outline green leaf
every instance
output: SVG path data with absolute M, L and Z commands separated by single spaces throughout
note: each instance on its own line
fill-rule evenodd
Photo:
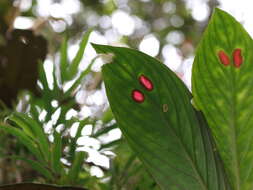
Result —
M 60 67 L 61 81 L 62 85 L 67 79 L 67 75 L 68 59 L 67 53 L 68 47 L 68 40 L 67 36 L 65 36 L 61 46 L 60 55 Z
M 25 124 L 26 125 L 25 129 L 26 128 L 32 129 L 30 130 L 34 132 L 33 133 L 34 137 L 37 137 L 33 140 L 39 145 L 39 147 L 43 154 L 44 159 L 47 161 L 49 158 L 50 151 L 49 150 L 49 145 L 46 134 L 44 133 L 43 128 L 37 121 L 31 118 L 27 115 L 22 113 L 16 112 L 14 114 L 13 112 L 13 117 L 18 118 L 18 119 L 23 121 L 22 126 L 19 127 L 24 128 Z
M 227 172 L 229 180 L 235 190 L 251 190 L 253 187 L 253 143 L 252 139 L 253 133 L 253 120 L 251 119 L 253 112 L 253 97 L 251 94 L 253 90 L 253 63 L 253 42 L 249 35 L 237 21 L 231 16 L 222 10 L 216 9 L 213 15 L 197 50 L 193 66 L 192 89 L 194 97 L 194 101 L 204 114 L 211 128 Z M 236 67 L 234 57 L 238 59 L 240 57 L 234 51 L 240 49 L 243 61 L 240 67 Z M 230 65 L 224 65 L 218 56 L 222 51 L 224 64 L 229 59 Z
M 47 79 L 44 67 L 43 62 L 40 61 L 39 64 L 39 79 L 43 87 L 43 91 L 49 94 L 50 94 L 50 90 L 49 88 Z
M 115 118 L 127 141 L 162 189 L 167 190 L 167 189 L 180 190 L 184 189 L 191 190 L 224 190 L 230 189 L 225 177 L 222 164 L 220 160 L 206 123 L 203 117 L 200 113 L 196 112 L 191 104 L 191 94 L 179 78 L 163 64 L 153 58 L 138 51 L 125 48 L 98 45 L 92 44 L 98 53 L 114 53 L 114 58 L 111 64 L 104 65 L 102 69 L 103 76 L 106 88 L 106 92 Z M 138 79 L 141 75 L 148 77 L 152 82 L 154 86 L 153 90 L 149 91 L 141 85 Z M 136 89 L 140 90 L 143 94 L 145 98 L 144 102 L 140 103 L 135 102 L 132 97 L 132 92 Z
M 73 161 L 75 158 L 75 154 L 77 146 L 78 146 L 77 141 L 80 136 L 81 138 L 81 133 L 83 128 L 88 124 L 90 124 L 90 121 L 89 123 L 90 118 L 85 118 L 87 119 L 82 120 L 79 124 L 75 137 L 71 139 L 70 148 L 69 154 L 70 156 L 70 161 Z
M 59 97 L 60 93 L 61 93 L 61 89 L 59 88 L 57 75 L 59 74 L 57 73 L 55 63 L 53 66 L 53 73 L 52 71 L 53 79 L 53 92 L 52 90 L 53 97 Z
M 124 184 L 126 181 L 127 183 L 128 178 L 132 176 L 135 176 L 137 172 L 136 171 L 132 172 L 131 170 L 132 168 L 136 169 L 136 166 L 134 164 L 136 160 L 136 155 L 134 154 L 132 154 L 128 159 L 124 166 L 123 165 L 122 171 L 123 171 L 121 176 L 119 177 L 124 180 L 123 181 L 122 183 Z M 138 170 L 140 165 L 142 167 L 140 163 L 138 167 L 137 166 Z M 132 175 L 129 175 L 130 171 Z
M 38 149 L 38 148 L 32 139 L 28 136 L 24 134 L 22 130 L 19 129 L 12 126 L 0 123 L 0 129 L 1 129 L 12 135 L 16 137 L 20 142 L 21 143 L 35 156 L 36 156 L 36 158 L 42 162 L 43 162 L 42 156 Z
M 61 135 L 59 133 L 55 132 L 54 135 L 54 143 L 52 151 L 52 166 L 53 170 L 57 173 L 61 173 L 62 167 L 61 161 L 60 161 L 62 154 L 62 142 Z
M 50 171 L 44 167 L 43 166 L 41 163 L 30 159 L 24 158 L 26 157 L 18 156 L 11 156 L 12 159 L 20 160 L 24 161 L 29 164 L 32 168 L 41 174 L 49 180 L 53 180 L 54 179 Z
M 108 108 L 103 114 L 102 118 L 101 119 L 103 123 L 107 123 L 111 121 L 114 117 L 113 116 L 113 112 L 112 114 L 111 108 Z
M 69 171 L 68 177 L 70 181 L 70 183 L 75 184 L 76 180 L 78 180 L 78 176 L 80 172 L 82 169 L 82 165 L 84 161 L 86 153 L 87 152 L 76 152 L 75 159 L 73 162 L 71 167 Z
M 73 84 L 64 94 L 64 98 L 66 98 L 72 95 L 75 91 L 80 84 L 81 86 L 81 83 L 85 76 L 90 73 L 92 65 L 93 65 L 95 61 L 98 57 L 97 55 L 94 59 L 93 57 L 93 59 L 87 68 L 83 71 L 82 71 L 80 75 Z
M 105 144 L 104 145 L 103 143 L 99 149 L 100 150 L 111 148 L 118 145 L 122 142 L 122 139 L 118 139 L 116 140 L 115 140 Z
M 12 114 L 8 119 L 13 122 L 17 124 L 16 125 L 23 129 L 24 133 L 26 134 L 33 139 L 35 139 L 35 136 L 32 129 L 30 127 L 23 119 L 21 116 L 21 118 L 17 116 L 14 114 Z
M 68 75 L 68 79 L 72 79 L 78 72 L 78 68 L 81 60 L 82 60 L 84 52 L 85 49 L 90 35 L 92 31 L 92 29 L 91 29 L 87 31 L 84 35 L 80 44 L 79 49 L 75 57 L 69 67 Z
M 112 124 L 114 125 L 106 126 L 104 127 L 93 134 L 92 133 L 91 137 L 95 138 L 99 138 L 98 137 L 105 134 L 114 129 L 118 127 L 118 125 L 116 124 Z

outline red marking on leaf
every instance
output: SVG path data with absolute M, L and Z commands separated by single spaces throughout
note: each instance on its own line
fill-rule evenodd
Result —
M 153 90 L 153 85 L 152 81 L 145 76 L 143 75 L 142 74 L 139 78 L 139 80 L 140 84 L 146 88 L 146 90 L 150 91 Z
M 132 93 L 132 97 L 134 101 L 138 103 L 142 103 L 145 99 L 144 95 L 141 91 L 137 90 L 133 90 Z
M 221 50 L 218 52 L 218 56 L 219 58 L 221 63 L 226 66 L 230 64 L 230 62 L 229 58 L 225 52 Z
M 241 49 L 235 49 L 233 52 L 233 58 L 234 66 L 238 68 L 240 67 L 240 66 L 243 62 L 243 58 L 241 54 Z

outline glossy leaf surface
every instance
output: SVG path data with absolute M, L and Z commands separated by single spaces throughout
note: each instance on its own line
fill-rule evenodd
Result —
M 113 53 L 114 55 L 112 63 L 104 65 L 102 70 L 109 102 L 117 122 L 128 142 L 139 157 L 143 163 L 162 189 L 181 190 L 221 190 L 230 189 L 225 179 L 224 174 L 223 167 L 216 151 L 206 123 L 201 113 L 196 112 L 190 102 L 192 97 L 189 91 L 177 76 L 164 65 L 155 59 L 138 51 L 124 48 L 96 45 L 92 44 L 98 53 Z M 144 95 L 145 100 L 141 102 L 135 101 L 132 95 L 133 90 L 138 90 Z M 144 76 L 148 79 L 144 84 L 139 79 L 140 76 Z M 148 83 L 149 87 L 152 82 L 153 88 L 146 88 Z
M 216 9 L 214 14 L 211 19 L 201 42 L 197 50 L 193 68 L 193 74 L 192 81 L 194 101 L 203 112 L 211 128 L 226 169 L 229 179 L 233 186 L 234 190 L 249 190 L 253 189 L 253 143 L 252 139 L 253 133 L 253 122 L 252 118 L 253 112 L 253 98 L 252 94 L 253 88 L 253 42 L 249 35 L 237 21 L 230 15 L 218 9 Z

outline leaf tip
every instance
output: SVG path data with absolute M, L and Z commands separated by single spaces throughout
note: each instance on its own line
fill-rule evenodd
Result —
M 215 8 L 215 10 L 213 16 L 214 17 L 220 19 L 220 20 L 229 19 L 235 20 L 235 19 L 232 15 L 225 11 L 219 8 Z
M 220 15 L 223 14 L 229 14 L 227 12 L 221 9 L 216 7 L 214 11 L 214 14 Z
M 101 46 L 103 45 L 92 43 L 90 43 L 97 53 L 104 53 L 103 48 Z

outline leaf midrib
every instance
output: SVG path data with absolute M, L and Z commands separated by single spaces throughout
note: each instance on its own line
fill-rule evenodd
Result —
M 238 154 L 237 140 L 236 127 L 236 113 L 235 106 L 237 102 L 236 99 L 236 88 L 235 73 L 233 64 L 230 68 L 230 72 L 232 80 L 231 79 L 232 97 L 232 107 L 231 112 L 232 117 L 229 119 L 231 119 L 232 133 L 232 144 L 233 148 L 231 149 L 233 154 L 234 169 L 235 173 L 236 181 L 236 189 L 239 190 L 241 189 L 241 182 L 239 165 Z M 233 50 L 233 46 L 230 40 L 228 40 L 228 47 Z M 223 24 L 223 26 L 226 26 L 222 17 L 224 17 L 220 15 L 221 19 L 220 19 Z M 229 35 L 229 33 L 226 27 L 223 27 L 225 32 L 225 33 Z M 236 30 L 233 31 L 236 32 Z M 238 69 L 240 69 L 239 67 Z
M 237 100 L 236 102 L 235 89 L 235 84 L 236 86 L 234 74 L 232 68 L 231 70 L 232 80 L 231 84 L 232 92 L 232 101 L 231 110 L 230 125 L 232 129 L 231 131 L 232 133 L 231 139 L 232 144 L 232 148 L 231 148 L 233 155 L 234 168 L 236 181 L 236 189 L 238 190 L 242 189 L 239 187 L 241 186 L 240 173 L 239 166 L 238 153 L 238 149 L 236 141 L 237 141 L 236 126 L 236 112 L 235 107 Z

